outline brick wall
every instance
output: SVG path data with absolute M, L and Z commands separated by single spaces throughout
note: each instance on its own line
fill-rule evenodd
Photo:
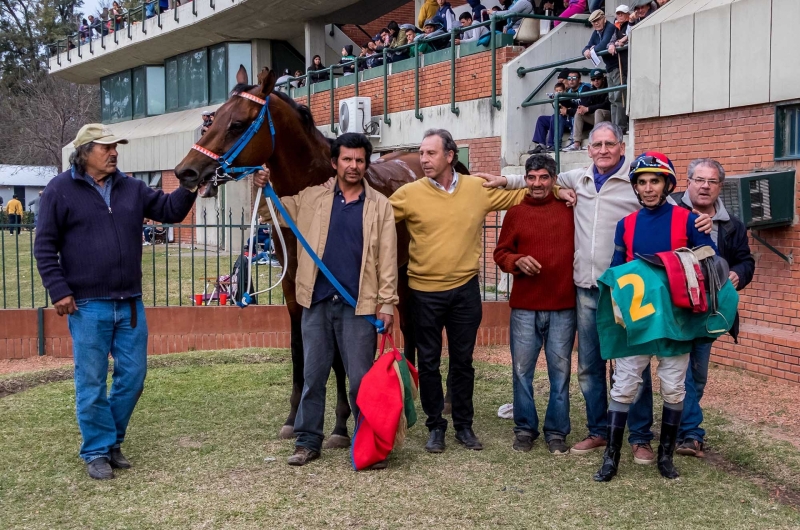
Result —
M 745 369 L 770 377 L 800 382 L 800 275 L 800 262 L 789 264 L 750 237 L 750 247 L 756 258 L 756 273 L 752 283 L 740 293 L 740 311 L 742 327 L 738 346 L 727 335 L 716 342 L 712 359 L 721 364 Z M 661 150 L 671 158 L 680 177 L 679 188 L 685 189 L 687 167 L 692 158 L 711 157 L 721 162 L 729 174 L 742 174 L 761 167 L 786 166 L 798 168 L 798 162 L 774 162 L 774 105 L 760 105 L 734 109 L 635 121 L 636 152 L 652 149 Z M 800 250 L 800 224 L 790 227 L 760 231 L 760 235 L 785 254 Z M 796 182 L 796 200 L 800 199 L 800 182 Z
M 173 170 L 166 170 L 161 172 L 162 176 L 161 184 L 163 192 L 169 193 L 175 190 L 179 187 L 179 182 Z M 191 228 L 180 228 L 176 226 L 174 232 L 174 236 L 175 242 L 193 244 L 195 240 L 195 230 Z M 195 205 L 193 205 L 191 211 L 181 223 L 183 225 L 191 225 L 195 223 Z
M 162 354 L 201 350 L 227 349 L 249 347 L 265 347 L 290 348 L 290 323 L 286 306 L 253 306 L 243 309 L 232 307 L 162 307 L 146 309 L 149 333 L 148 354 Z M 17 310 L 3 310 L 0 320 L 0 359 L 21 359 L 38 356 L 37 309 L 21 309 Z M 484 302 L 482 323 L 478 333 L 478 346 L 508 344 L 510 308 L 506 302 Z M 45 309 L 44 313 L 45 355 L 60 357 L 72 357 L 72 343 L 67 327 L 67 318 L 57 316 L 53 309 Z M 396 342 L 400 344 L 401 332 L 396 328 Z
M 388 97 L 388 112 L 392 113 L 414 109 L 414 71 L 410 70 L 388 76 L 387 91 L 384 93 L 382 77 L 359 83 L 359 96 L 370 97 L 374 116 L 382 114 L 385 96 Z M 455 81 L 457 102 L 491 97 L 491 55 L 488 51 L 457 59 Z M 450 62 L 447 61 L 420 68 L 420 108 L 450 103 Z M 305 95 L 295 99 L 300 103 L 309 105 L 317 125 L 330 124 L 330 91 L 325 91 L 310 95 L 310 104 Z M 502 64 L 516 57 L 523 50 L 518 47 L 505 47 L 497 50 L 496 84 L 499 95 L 501 88 Z M 355 96 L 355 89 L 352 84 L 334 90 L 334 121 L 338 123 L 339 100 Z

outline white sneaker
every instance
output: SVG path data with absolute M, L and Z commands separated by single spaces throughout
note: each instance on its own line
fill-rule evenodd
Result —
M 149 246 L 152 244 L 150 243 L 145 241 L 144 243 L 143 241 L 143 246 Z
M 513 419 L 513 404 L 507 403 L 508 404 L 501 405 L 498 410 L 497 414 L 499 418 L 506 419 Z

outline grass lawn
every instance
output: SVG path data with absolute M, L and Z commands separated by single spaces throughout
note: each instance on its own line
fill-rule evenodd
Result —
M 216 278 L 230 273 L 233 264 L 238 256 L 229 251 L 219 253 L 199 247 L 193 250 L 187 245 L 180 246 L 174 243 L 169 245 L 160 244 L 143 247 L 142 268 L 143 300 L 146 306 L 192 305 L 192 294 L 201 294 L 206 283 L 205 278 Z M 22 231 L 19 237 L 9 235 L 7 231 L 0 235 L 1 251 L 0 256 L 0 308 L 21 308 L 41 307 L 45 305 L 45 293 L 31 250 L 35 236 L 34 232 Z M 252 279 L 255 290 L 263 289 L 273 284 L 280 275 L 281 267 L 269 265 L 258 265 L 254 263 Z M 259 304 L 284 304 L 282 288 L 278 286 L 270 292 L 259 296 Z M 209 284 L 209 293 L 213 287 Z
M 145 392 L 133 417 L 124 450 L 135 466 L 108 483 L 90 480 L 77 456 L 80 440 L 74 416 L 74 393 L 71 381 L 51 383 L 0 399 L 0 528 L 321 528 L 350 526 L 372 528 L 526 527 L 549 528 L 705 528 L 736 529 L 800 527 L 800 512 L 772 500 L 766 491 L 738 473 L 730 474 L 702 460 L 676 457 L 682 477 L 674 482 L 660 478 L 655 467 L 634 466 L 628 448 L 624 449 L 620 475 L 609 484 L 595 484 L 591 479 L 601 455 L 552 457 L 540 440 L 530 454 L 515 453 L 511 448 L 511 421 L 496 418 L 496 409 L 511 397 L 510 366 L 477 364 L 475 428 L 487 449 L 474 453 L 457 446 L 448 430 L 446 453 L 430 456 L 422 449 L 428 434 L 422 422 L 411 429 L 405 445 L 391 456 L 387 471 L 354 473 L 346 450 L 326 451 L 320 460 L 298 469 L 284 464 L 294 445 L 276 437 L 287 411 L 291 367 L 286 350 L 247 350 L 230 352 L 199 352 L 152 358 Z M 800 454 L 787 444 L 757 437 L 752 429 L 740 429 L 716 414 L 709 414 L 709 436 L 718 452 L 738 451 L 741 467 L 796 487 L 800 480 Z M 573 376 L 571 443 L 585 436 L 583 401 Z M 537 378 L 540 418 L 544 416 L 546 376 Z M 329 393 L 327 425 L 330 430 L 333 395 Z

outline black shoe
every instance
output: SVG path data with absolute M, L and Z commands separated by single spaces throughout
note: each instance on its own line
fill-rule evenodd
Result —
M 532 450 L 534 441 L 533 435 L 527 432 L 519 432 L 515 434 L 515 439 L 513 443 L 512 448 L 516 451 L 524 452 L 528 452 Z
M 455 436 L 457 442 L 463 445 L 468 449 L 478 451 L 483 449 L 483 446 L 479 440 L 476 436 L 471 428 L 466 428 L 457 432 Z
M 665 478 L 670 479 L 677 479 L 680 475 L 674 465 L 673 456 L 676 446 L 676 439 L 682 413 L 682 410 L 675 410 L 664 407 L 662 414 L 662 422 L 660 438 L 660 442 L 657 454 L 657 466 L 661 475 Z
M 547 442 L 548 449 L 551 454 L 560 456 L 561 455 L 565 455 L 569 453 L 569 448 L 563 439 L 559 438 L 554 438 Z
M 292 456 L 289 457 L 287 461 L 288 465 L 295 466 L 302 466 L 320 457 L 320 453 L 302 446 L 296 446 L 295 450 Z
M 388 459 L 385 459 L 376 463 L 364 468 L 365 472 L 367 470 L 382 470 L 388 468 Z
M 91 461 L 87 465 L 87 473 L 92 479 L 99 480 L 106 480 L 114 478 L 114 474 L 108 458 L 104 457 L 100 457 Z
M 623 437 L 628 414 L 627 412 L 616 411 L 608 410 L 608 421 L 607 444 L 600 469 L 593 477 L 594 481 L 605 482 L 611 481 L 618 471 L 620 457 L 620 453 L 623 441 Z
M 534 148 L 528 151 L 527 150 L 527 154 L 533 155 L 534 154 L 538 154 L 546 152 L 546 151 L 545 147 L 540 144 Z
M 425 450 L 430 453 L 443 453 L 445 450 L 445 430 L 437 428 L 430 431 L 429 439 L 425 446 Z
M 112 468 L 127 469 L 131 468 L 131 464 L 125 457 L 122 453 L 120 448 L 111 448 L 109 455 L 110 464 Z

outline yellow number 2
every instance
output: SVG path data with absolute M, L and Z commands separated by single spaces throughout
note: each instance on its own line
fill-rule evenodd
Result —
M 644 295 L 645 287 L 644 280 L 638 274 L 627 274 L 617 279 L 618 288 L 623 288 L 629 285 L 633 286 L 633 294 L 629 311 L 631 319 L 634 322 L 651 315 L 655 313 L 655 309 L 650 302 L 642 306 L 642 302 Z

